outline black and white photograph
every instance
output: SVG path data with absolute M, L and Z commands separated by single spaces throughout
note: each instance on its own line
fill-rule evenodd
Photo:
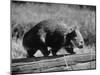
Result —
M 45 2 L 31 1 L 11 0 L 11 4 L 10 21 L 11 21 L 10 26 L 11 32 L 10 30 L 11 46 L 11 75 L 26 74 L 44 73 L 57 72 L 62 72 L 86 70 L 95 70 L 96 68 L 96 6 L 94 5 L 89 5 L 73 4 L 61 3 Z

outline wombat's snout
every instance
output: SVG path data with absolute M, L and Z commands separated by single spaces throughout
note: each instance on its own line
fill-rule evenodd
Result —
M 81 45 L 77 47 L 82 48 L 83 48 L 83 45 Z

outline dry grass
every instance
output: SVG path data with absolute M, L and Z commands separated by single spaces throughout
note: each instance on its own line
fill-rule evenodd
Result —
M 23 58 L 25 58 L 27 53 L 24 49 L 22 45 L 21 40 L 16 40 L 18 41 L 12 40 L 11 48 L 12 50 L 11 51 L 12 59 Z

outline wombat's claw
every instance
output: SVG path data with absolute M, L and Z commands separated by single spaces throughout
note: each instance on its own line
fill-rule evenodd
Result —
M 71 52 L 71 54 L 76 54 L 76 52 Z
M 27 58 L 31 58 L 36 56 L 27 56 Z

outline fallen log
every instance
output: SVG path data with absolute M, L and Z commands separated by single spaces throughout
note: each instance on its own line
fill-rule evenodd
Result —
M 76 70 L 82 68 L 80 67 L 84 67 L 81 69 L 85 69 L 87 68 L 83 66 L 86 66 L 90 65 L 89 63 L 90 61 L 91 63 L 92 61 L 93 65 L 95 65 L 94 61 L 95 63 L 96 57 L 94 52 L 94 54 L 86 53 L 87 54 L 82 54 L 70 55 L 66 56 L 68 55 L 63 56 L 59 56 L 53 57 L 54 56 L 50 57 L 35 58 L 23 59 L 16 59 L 12 61 L 12 66 L 11 64 L 12 72 L 12 73 L 17 74 L 26 73 L 30 73 L 45 72 L 54 71 L 69 70 L 75 70 L 75 67 L 77 68 Z M 88 61 L 88 63 L 88 64 L 82 65 L 77 65 L 75 64 L 82 63 L 87 63 Z M 65 68 L 67 67 L 66 64 L 66 63 L 68 64 L 69 68 Z M 93 67 L 91 68 L 91 65 L 90 68 L 91 69 L 93 69 L 96 67 L 94 66 Z M 68 62 L 65 62 L 65 58 L 66 60 Z M 74 64 L 75 66 L 73 66 Z M 14 62 L 15 61 L 17 62 Z M 89 67 L 88 68 L 89 70 Z

